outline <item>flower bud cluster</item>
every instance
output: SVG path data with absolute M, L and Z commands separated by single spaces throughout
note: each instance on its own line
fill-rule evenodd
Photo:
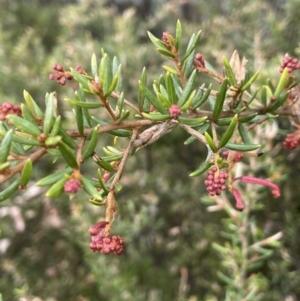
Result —
M 124 240 L 121 236 L 117 235 L 109 236 L 105 236 L 104 229 L 107 223 L 108 222 L 102 221 L 101 221 L 96 224 L 90 227 L 89 232 L 91 236 L 90 248 L 95 252 L 97 251 L 101 253 L 106 255 L 113 252 L 117 255 L 121 255 L 124 250 L 125 241 Z
M 57 73 L 52 73 L 49 75 L 49 79 L 52 80 L 56 80 L 61 86 L 65 85 L 67 80 L 71 80 L 73 79 L 73 75 L 69 71 L 65 71 L 62 65 L 55 63 L 52 67 L 56 72 Z M 80 73 L 83 73 L 83 70 L 81 66 L 78 66 L 74 69 Z
M 181 112 L 181 108 L 178 105 L 174 104 L 170 106 L 169 109 L 169 113 L 172 118 L 176 119 L 180 116 Z
M 195 67 L 206 68 L 205 63 L 205 61 L 201 53 L 197 53 L 195 56 L 193 64 Z
M 105 170 L 103 175 L 102 180 L 105 184 L 106 183 L 109 181 L 110 177 L 110 172 L 106 170 Z
M 171 49 L 171 45 L 169 41 L 168 36 L 173 38 L 172 34 L 168 31 L 164 31 L 166 32 L 163 32 L 162 36 L 162 40 L 167 47 L 167 48 Z
M 206 189 L 210 196 L 220 195 L 222 191 L 226 190 L 226 181 L 228 178 L 228 173 L 224 171 L 220 170 L 215 166 L 210 170 L 209 170 L 207 174 L 207 178 L 204 182 Z
M 240 152 L 236 151 L 238 152 L 233 152 L 231 156 L 230 157 L 231 160 L 235 163 L 239 162 L 241 161 L 243 157 L 243 153 L 241 152 Z M 229 154 L 229 150 L 226 150 L 222 152 L 222 156 L 227 159 Z
M 72 178 L 67 181 L 66 182 L 64 185 L 64 191 L 68 193 L 73 194 L 77 193 L 81 188 L 81 184 L 79 180 L 77 179 Z
M 287 134 L 287 135 L 283 143 L 283 147 L 291 150 L 296 148 L 300 142 L 300 137 L 298 132 L 293 132 L 295 133 L 291 133 Z
M 290 73 L 297 69 L 300 69 L 300 64 L 298 59 L 290 56 L 285 56 L 282 60 L 281 66 L 280 67 L 279 72 L 282 73 L 285 68 L 288 68 L 288 73 Z
M 0 106 L 0 120 L 5 120 L 7 115 L 10 114 L 14 114 L 20 116 L 22 115 L 21 107 L 17 105 L 14 105 L 10 103 L 6 102 L 5 102 L 1 105 Z

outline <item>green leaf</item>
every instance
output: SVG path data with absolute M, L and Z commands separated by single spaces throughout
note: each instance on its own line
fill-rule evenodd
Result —
M 156 95 L 158 100 L 159 100 L 159 101 L 164 107 L 164 108 L 168 109 L 171 105 L 171 104 L 168 98 L 165 97 L 165 96 L 158 92 Z
M 82 155 L 82 159 L 85 160 L 93 154 L 95 150 L 98 140 L 98 131 L 100 127 L 100 124 L 93 129 L 91 138 L 84 151 Z
M 227 117 L 223 118 L 220 118 L 216 120 L 215 119 L 215 123 L 219 126 L 225 126 L 230 124 L 232 120 L 232 117 Z
M 193 110 L 194 110 L 200 106 L 201 104 L 199 106 L 199 104 L 201 100 L 203 95 L 203 91 L 202 88 L 204 88 L 204 83 L 197 91 L 195 96 L 192 102 L 192 106 L 191 104 Z
M 178 104 L 181 108 L 184 105 L 189 98 L 194 88 L 195 81 L 196 77 L 196 71 L 195 69 L 189 78 L 183 91 L 177 103 L 177 106 Z
M 199 107 L 206 102 L 206 101 L 210 95 L 212 86 L 212 84 L 210 84 L 206 90 L 204 94 L 203 93 L 201 94 L 202 91 L 201 88 L 199 89 L 198 90 L 194 100 L 192 104 L 192 109 L 195 109 Z
M 169 72 L 173 74 L 178 75 L 177 70 L 169 66 L 165 65 L 163 65 L 163 68 Z
M 21 144 L 17 143 L 13 141 L 12 140 L 11 150 L 16 154 L 22 155 L 26 155 L 26 152 Z
M 115 124 L 120 124 L 120 123 L 128 118 L 130 114 L 130 112 L 131 111 L 127 110 L 123 112 L 122 112 L 121 116 L 115 121 Z
M 171 51 L 165 49 L 159 48 L 157 48 L 157 51 L 161 54 L 167 57 L 174 59 L 175 56 L 174 55 Z
M 104 161 L 109 162 L 120 161 L 122 159 L 123 155 L 124 154 L 121 154 L 117 155 L 103 156 L 102 158 Z
M 246 130 L 245 126 L 243 124 L 239 123 L 238 128 L 239 133 L 242 139 L 245 144 L 250 144 L 251 140 L 250 142 L 250 138 L 247 131 Z
M 101 60 L 100 64 L 99 73 L 99 78 L 100 84 L 103 90 L 105 96 L 107 94 L 112 83 L 112 68 L 110 60 L 107 54 L 105 53 Z
M 43 112 L 41 110 L 30 94 L 25 90 L 24 89 L 23 94 L 24 98 L 29 109 L 32 115 L 36 118 L 43 118 L 44 116 Z
M 164 121 L 168 119 L 171 119 L 171 116 L 168 114 L 152 113 L 142 113 L 142 116 L 145 118 L 156 121 Z
M 108 145 L 106 148 L 104 146 L 103 149 L 108 151 L 109 153 L 107 154 L 112 154 L 110 153 L 114 154 L 119 155 L 123 153 L 118 148 L 111 146 Z
M 254 82 L 257 78 L 259 74 L 259 71 L 257 71 L 242 87 L 240 91 L 243 92 L 247 90 Z
M 194 177 L 202 174 L 210 168 L 214 163 L 209 160 L 207 162 L 206 160 L 203 164 L 199 165 L 201 166 L 189 175 L 190 177 Z
M 22 117 L 26 120 L 28 121 L 36 124 L 36 121 L 29 109 L 28 106 L 22 103 L 21 105 Z
M 168 72 L 167 71 L 166 78 L 166 83 L 167 91 L 169 98 L 170 105 L 171 104 L 176 104 L 177 102 L 177 98 L 176 94 L 173 80 L 170 73 Z
M 71 167 L 75 169 L 78 168 L 78 165 L 75 157 L 73 152 L 71 150 L 64 142 L 60 142 L 58 145 L 58 147 L 67 164 Z
M 7 161 L 7 162 L 0 164 L 0 170 L 1 172 L 9 168 L 11 164 L 11 163 Z
M 223 64 L 225 68 L 226 74 L 228 78 L 231 85 L 234 86 L 237 84 L 237 81 L 234 73 L 226 57 L 224 55 L 223 60 Z
M 215 105 L 213 110 L 212 119 L 215 120 L 217 119 L 222 111 L 224 102 L 225 100 L 228 84 L 228 80 L 229 79 L 225 78 L 222 83 L 216 97 L 216 100 Z
M 72 68 L 70 68 L 72 74 L 75 80 L 82 85 L 83 89 L 87 91 L 88 92 L 90 92 L 89 83 L 89 79 L 85 76 L 81 74 L 74 69 Z
M 57 100 L 55 96 L 55 91 L 54 93 L 46 94 L 45 104 L 46 102 L 45 116 L 43 126 L 43 132 L 48 135 L 55 121 L 54 113 L 57 106 Z
M 283 95 L 279 96 L 268 109 L 268 112 L 273 112 L 277 109 L 279 108 L 284 104 L 290 93 L 290 91 L 286 91 L 288 92 L 283 93 Z
M 205 138 L 208 145 L 212 151 L 212 152 L 216 153 L 218 150 L 218 149 L 215 144 L 211 136 L 210 136 L 208 132 L 205 132 Z
M 159 87 L 159 91 L 156 93 L 160 93 L 159 92 L 166 98 L 168 103 L 171 104 L 169 101 L 169 98 L 168 93 L 164 85 L 160 84 Z
M 78 106 L 75 106 L 75 114 L 77 126 L 79 132 L 81 136 L 84 136 L 84 126 L 83 115 L 82 108 Z M 78 95 L 76 92 L 75 95 L 76 99 L 78 99 Z
M 181 96 L 182 92 L 181 84 L 178 76 L 177 76 L 173 74 L 171 74 L 171 78 L 172 78 L 175 89 L 175 91 L 178 99 Z
M 76 100 L 70 99 L 66 99 L 66 101 L 72 105 L 77 106 L 83 108 L 91 109 L 95 109 L 101 107 L 103 107 L 103 104 L 99 102 L 98 103 L 90 102 L 83 102 Z
M 274 93 L 275 98 L 278 98 L 281 93 L 284 89 L 285 87 L 286 89 L 286 85 L 288 81 L 288 68 L 285 68 L 282 73 L 280 78 L 278 84 Z
M 117 102 L 118 114 L 117 118 L 119 118 L 122 114 L 124 107 L 124 93 L 122 92 L 119 96 Z
M 107 192 L 109 191 L 106 186 L 104 182 L 103 181 L 103 177 L 100 169 L 98 169 L 98 180 L 101 188 L 106 192 Z
M 30 137 L 26 137 L 26 138 L 19 135 L 20 134 L 22 133 L 20 132 L 16 132 L 16 134 L 13 134 L 12 140 L 15 142 L 19 143 L 24 146 L 25 145 L 41 146 L 40 145 L 40 143 L 35 139 L 31 136 Z
M 102 200 L 102 196 L 101 195 L 97 190 L 95 186 L 93 185 L 89 179 L 83 176 L 82 175 L 81 181 L 83 188 L 86 192 L 89 195 L 93 198 L 97 200 Z
M 207 118 L 207 116 L 193 118 L 183 117 L 179 116 L 178 119 L 179 122 L 190 126 L 192 127 L 196 126 L 200 126 Z
M 194 50 L 195 49 L 197 44 L 199 40 L 201 35 L 201 31 L 200 30 L 194 38 L 193 41 L 188 48 L 184 56 L 181 61 L 181 64 L 185 63 L 184 62 L 190 55 Z
M 62 175 L 60 179 L 57 181 L 47 190 L 46 195 L 48 197 L 52 198 L 56 197 L 60 195 L 64 192 L 64 185 L 68 179 L 68 178 L 63 175 Z
M 60 136 L 49 136 L 45 141 L 45 145 L 48 147 L 54 147 L 58 145 L 62 140 L 62 137 Z
M 116 89 L 116 90 L 119 94 L 122 90 L 122 88 L 123 80 L 121 70 L 121 65 L 119 59 L 115 56 L 114 55 L 112 66 L 113 76 L 118 75 L 118 83 Z
M 104 169 L 110 172 L 115 172 L 115 168 L 109 163 L 107 162 L 102 158 L 101 158 L 94 153 L 92 157 L 92 158 L 97 164 L 98 165 Z
M 243 144 L 231 143 L 227 143 L 225 146 L 225 148 L 227 148 L 231 150 L 237 151 L 244 152 L 252 151 L 261 147 L 261 145 L 253 144 Z
M 86 100 L 84 90 L 81 84 L 79 84 L 78 96 L 78 100 L 81 102 L 86 102 Z M 87 108 L 83 108 L 82 111 L 85 118 L 86 122 L 88 126 L 88 127 L 92 127 L 91 122 L 91 117 Z
M 238 121 L 238 115 L 235 115 L 232 119 L 231 123 L 230 124 L 225 132 L 222 137 L 219 143 L 219 148 L 220 148 L 224 147 L 231 138 L 234 132 L 236 125 Z
M 111 85 L 108 90 L 104 95 L 106 98 L 109 97 L 116 88 L 118 84 L 119 79 L 121 72 L 121 64 L 118 69 L 118 72 L 117 73 L 113 78 Z
M 51 131 L 49 136 L 52 137 L 57 136 L 58 133 L 60 129 L 61 125 L 61 116 L 59 115 L 55 120 Z
M 52 184 L 55 183 L 66 175 L 68 175 L 74 170 L 70 167 L 66 167 L 65 169 L 57 171 L 39 180 L 36 184 L 38 186 L 47 186 Z
M 212 247 L 219 252 L 224 255 L 225 255 L 229 254 L 231 250 L 230 249 L 223 246 L 214 242 L 213 244 L 212 242 Z
M 151 41 L 157 48 L 162 49 L 168 50 L 168 49 L 165 44 L 164 42 L 157 38 L 151 33 L 149 31 L 147 32 L 149 37 Z
M 257 95 L 259 90 L 261 89 L 259 88 L 257 88 L 251 97 L 247 102 L 247 107 L 249 107 L 252 102 L 256 97 L 256 95 Z
M 246 123 L 250 121 L 258 115 L 258 113 L 254 113 L 250 114 L 247 116 L 241 118 L 238 120 L 242 123 Z
M 71 148 L 75 150 L 77 148 L 77 144 L 76 143 L 66 132 L 61 126 L 59 130 L 59 135 L 62 136 L 63 142 L 65 143 Z
M 196 51 L 195 48 L 189 56 L 188 59 L 184 61 L 183 68 L 182 68 L 184 76 L 187 78 L 190 74 L 192 70 L 193 66 L 193 64 L 195 57 Z M 190 39 L 188 44 L 187 49 L 188 50 L 192 44 L 195 38 L 195 34 L 193 34 Z
M 1 202 L 9 198 L 14 192 L 18 190 L 20 182 L 20 178 L 16 180 L 12 183 L 6 188 L 0 192 L 0 202 Z
M 142 92 L 148 100 L 159 112 L 163 114 L 167 114 L 168 112 L 164 107 L 157 99 L 153 94 L 143 83 L 139 81 L 140 88 Z
M 190 108 L 195 96 L 196 92 L 196 90 L 194 90 L 190 95 L 188 99 L 185 104 L 181 107 L 182 111 L 185 111 Z
M 25 133 L 27 133 L 35 137 L 36 137 L 40 134 L 40 130 L 35 123 L 30 122 L 16 115 L 10 114 L 8 115 L 7 116 L 7 120 L 14 124 L 15 127 L 19 129 Z
M 7 160 L 11 147 L 12 143 L 13 131 L 11 128 L 10 130 L 6 132 L 4 137 L 1 143 L 0 152 L 0 164 L 5 163 Z
M 91 61 L 91 70 L 94 77 L 97 77 L 98 73 L 98 69 L 97 58 L 95 54 L 95 52 L 92 56 Z
M 230 286 L 230 287 L 234 287 L 234 280 L 231 278 L 222 273 L 223 272 L 218 271 L 217 274 L 217 275 L 219 278 L 221 280 Z
M 25 162 L 25 163 L 22 170 L 20 180 L 20 185 L 23 189 L 27 185 L 31 177 L 32 173 L 32 162 L 30 158 L 28 158 Z
M 131 130 L 121 129 L 116 129 L 118 130 L 114 130 L 107 132 L 110 134 L 115 136 L 126 137 L 130 137 L 132 133 L 132 131 Z M 92 116 L 92 120 L 93 120 L 95 125 L 99 124 L 102 125 L 108 125 L 109 123 L 94 116 Z
M 175 38 L 176 42 L 175 47 L 178 52 L 179 49 L 181 44 L 182 38 L 182 28 L 180 20 L 177 20 L 176 29 L 176 33 Z
M 145 111 L 144 110 L 145 96 L 140 86 L 139 85 L 138 102 L 139 111 L 141 112 Z M 144 66 L 142 73 L 140 81 L 145 87 L 147 83 L 147 76 L 146 69 Z M 145 110 L 147 112 L 150 110 L 148 109 L 149 110 Z

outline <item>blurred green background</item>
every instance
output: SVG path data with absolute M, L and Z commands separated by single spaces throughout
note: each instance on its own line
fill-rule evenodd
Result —
M 223 212 L 208 213 L 200 200 L 205 193 L 203 178 L 189 179 L 188 174 L 197 167 L 205 155 L 204 148 L 197 144 L 184 147 L 183 142 L 187 137 L 182 131 L 177 130 L 142 151 L 130 160 L 122 180 L 124 188 L 119 195 L 120 218 L 114 222 L 114 232 L 126 238 L 126 251 L 121 257 L 94 254 L 89 248 L 88 227 L 103 218 L 103 210 L 89 204 L 83 194 L 70 201 L 66 196 L 51 200 L 43 197 L 43 190 L 33 185 L 25 192 L 0 204 L 0 292 L 5 301 L 23 300 L 52 301 L 72 300 L 76 301 L 95 300 L 115 301 L 122 300 L 148 301 L 163 300 L 169 301 L 224 300 L 226 287 L 215 275 L 220 268 L 218 255 L 211 247 L 212 242 L 225 242 L 221 236 Z M 235 48 L 249 60 L 249 70 L 261 70 L 264 79 L 276 77 L 282 56 L 286 53 L 296 56 L 300 54 L 300 2 L 296 0 L 255 0 L 251 1 L 229 0 L 220 1 L 166 0 L 93 0 L 71 1 L 56 0 L 48 1 L 38 0 L 18 1 L 0 0 L 0 102 L 21 103 L 24 88 L 43 106 L 45 92 L 57 91 L 61 113 L 67 118 L 70 114 L 62 99 L 73 94 L 72 84 L 62 87 L 48 79 L 52 64 L 59 63 L 69 68 L 80 65 L 89 71 L 91 54 L 95 53 L 99 58 L 103 47 L 111 56 L 115 55 L 121 60 L 126 98 L 136 101 L 138 82 L 143 66 L 147 67 L 150 87 L 153 79 L 160 75 L 164 61 L 149 41 L 147 29 L 160 38 L 163 31 L 168 30 L 173 33 L 178 18 L 182 21 L 184 32 L 184 45 L 192 34 L 202 28 L 202 36 L 197 50 L 221 72 L 222 55 L 229 57 Z M 282 247 L 257 271 L 267 279 L 263 300 L 300 300 L 300 240 L 299 151 L 289 153 L 281 149 L 280 142 L 289 128 L 284 120 L 280 134 L 273 142 L 278 149 L 276 157 L 268 158 L 278 173 L 285 176 L 281 183 L 283 197 L 273 200 L 261 200 L 266 207 L 255 215 L 261 231 L 269 235 L 281 230 L 284 234 Z M 37 163 L 35 179 L 41 178 L 54 170 L 53 163 L 45 158 Z M 269 170 L 261 169 L 261 175 L 267 175 Z

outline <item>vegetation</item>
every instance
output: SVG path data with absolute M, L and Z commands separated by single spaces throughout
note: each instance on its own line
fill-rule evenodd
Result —
M 299 129 L 298 111 L 299 85 L 297 78 L 300 66 L 297 58 L 299 34 L 294 28 L 298 18 L 297 1 L 252 1 L 247 7 L 237 1 L 229 0 L 219 6 L 203 1 L 177 6 L 171 1 L 143 1 L 135 8 L 125 4 L 82 1 L 78 3 L 53 1 L 49 4 L 36 2 L 22 3 L 0 0 L 1 34 L 1 121 L 0 125 L 1 239 L 0 292 L 5 300 L 100 300 L 297 300 L 300 296 L 298 227 L 299 223 L 299 193 L 297 189 Z

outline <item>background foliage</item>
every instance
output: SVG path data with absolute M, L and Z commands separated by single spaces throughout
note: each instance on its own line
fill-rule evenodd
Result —
M 70 201 L 65 197 L 51 200 L 41 197 L 42 191 L 34 186 L 24 193 L 1 204 L 0 279 L 0 290 L 4 300 L 113 300 L 225 300 L 226 285 L 218 279 L 217 273 L 221 268 L 219 255 L 212 247 L 212 242 L 224 243 L 225 238 L 219 235 L 224 228 L 222 220 L 225 216 L 222 212 L 210 213 L 201 201 L 204 191 L 203 178 L 189 179 L 188 174 L 199 164 L 199 157 L 206 156 L 196 144 L 189 147 L 182 145 L 184 132 L 178 130 L 140 152 L 137 157 L 132 159 L 122 180 L 124 187 L 119 196 L 121 217 L 114 224 L 114 230 L 126 238 L 126 253 L 120 257 L 106 257 L 90 251 L 88 230 L 89 226 L 99 220 L 99 210 L 78 197 Z M 20 102 L 24 88 L 42 104 L 45 93 L 56 90 L 60 99 L 72 92 L 47 79 L 54 61 L 67 66 L 81 65 L 89 69 L 91 53 L 99 54 L 102 47 L 110 54 L 118 56 L 121 61 L 127 97 L 136 100 L 137 82 L 143 66 L 147 67 L 149 75 L 158 76 L 163 61 L 148 40 L 147 29 L 159 37 L 164 30 L 172 31 L 178 17 L 182 20 L 187 40 L 191 33 L 203 29 L 199 50 L 210 63 L 221 68 L 222 55 L 230 56 L 234 48 L 247 57 L 253 70 L 260 69 L 264 78 L 277 76 L 281 58 L 287 52 L 291 55 L 299 55 L 300 32 L 299 27 L 299 0 L 283 1 L 252 1 L 245 5 L 242 1 L 232 0 L 222 1 L 221 6 L 213 1 L 87 1 L 24 1 L 0 0 L 0 93 L 1 101 Z M 275 169 L 282 188 L 282 198 L 274 200 L 260 194 L 264 209 L 254 215 L 258 231 L 267 236 L 280 231 L 284 232 L 281 246 L 265 264 L 254 272 L 261 275 L 261 289 L 264 294 L 263 300 L 300 300 L 300 242 L 298 236 L 300 225 L 300 213 L 298 184 L 299 162 L 297 151 L 291 153 L 281 149 L 281 140 L 290 129 L 283 120 L 278 136 L 270 142 L 274 149 L 265 157 L 256 161 L 261 175 L 270 175 Z M 44 159 L 40 163 L 36 179 L 40 178 L 51 172 L 53 164 Z M 63 101 L 59 101 L 61 112 L 67 116 Z

